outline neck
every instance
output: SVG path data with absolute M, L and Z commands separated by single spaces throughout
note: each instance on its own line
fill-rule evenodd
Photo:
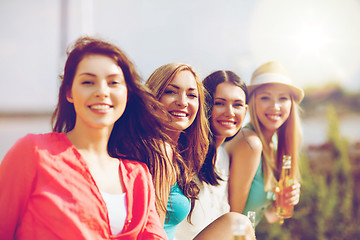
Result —
M 100 156 L 108 155 L 107 147 L 112 128 L 111 129 L 107 128 L 101 129 L 83 129 L 75 126 L 73 130 L 67 133 L 68 138 L 77 149 L 81 152 L 85 153 L 89 153 Z
M 220 147 L 223 142 L 224 142 L 226 138 L 225 137 L 215 136 L 215 145 L 216 149 Z
M 270 144 L 272 142 L 272 138 L 275 133 L 275 131 L 271 131 L 264 128 L 261 129 L 264 137 L 267 144 Z
M 179 139 L 181 132 L 182 131 L 174 130 L 169 130 L 167 133 L 170 138 L 175 142 L 177 143 Z

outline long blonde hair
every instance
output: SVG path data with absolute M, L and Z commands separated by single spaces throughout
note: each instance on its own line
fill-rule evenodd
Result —
M 270 191 L 277 181 L 282 167 L 282 155 L 290 155 L 292 158 L 292 169 L 291 173 L 296 181 L 300 181 L 299 158 L 299 151 L 302 139 L 302 132 L 300 124 L 299 111 L 299 107 L 294 101 L 293 97 L 291 95 L 291 110 L 288 119 L 284 123 L 277 131 L 278 143 L 276 147 L 276 157 L 273 153 L 270 147 L 266 141 L 261 129 L 260 123 L 257 117 L 255 100 L 256 96 L 256 90 L 251 94 L 249 102 L 250 122 L 261 141 L 263 148 L 262 153 L 263 159 L 262 163 L 265 188 L 266 191 Z
M 195 119 L 191 126 L 186 129 L 181 133 L 177 144 L 178 146 L 178 151 L 176 152 L 181 158 L 177 157 L 174 163 L 177 170 L 177 182 L 185 196 L 189 197 L 191 200 L 191 210 L 189 216 L 190 217 L 199 191 L 198 187 L 193 180 L 193 177 L 197 175 L 203 163 L 209 146 L 208 135 L 209 131 L 208 122 L 205 115 L 205 95 L 203 86 L 198 76 L 191 66 L 181 63 L 169 63 L 160 67 L 153 72 L 145 84 L 154 94 L 155 98 L 160 99 L 169 83 L 173 80 L 177 73 L 184 71 L 190 71 L 194 76 L 198 90 L 199 108 Z

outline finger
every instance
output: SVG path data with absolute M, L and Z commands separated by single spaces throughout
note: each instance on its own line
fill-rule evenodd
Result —
M 293 190 L 293 191 L 285 193 L 285 197 L 287 198 L 291 198 L 297 196 L 301 195 L 300 194 L 300 191 L 298 190 Z
M 296 183 L 292 185 L 293 189 L 297 189 L 300 190 L 301 185 L 298 183 Z
M 297 197 L 294 197 L 287 199 L 286 202 L 288 205 L 292 205 L 293 206 L 298 204 L 299 202 L 299 198 Z
M 297 189 L 295 190 L 294 190 L 291 192 L 286 193 L 285 196 L 286 200 L 285 201 L 291 202 L 291 199 L 297 199 L 297 203 L 300 197 L 300 191 L 301 190 Z

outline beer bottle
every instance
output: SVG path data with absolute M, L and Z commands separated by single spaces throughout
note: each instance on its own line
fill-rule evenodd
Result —
M 238 221 L 235 221 L 232 227 L 233 233 L 233 240 L 245 240 L 246 231 L 246 227 L 245 224 L 242 223 L 240 219 L 236 220 Z
M 287 155 L 283 155 L 283 163 L 280 177 L 277 190 L 278 190 L 277 199 L 276 198 L 277 215 L 282 218 L 288 218 L 292 217 L 293 213 L 293 206 L 289 206 L 289 205 L 285 203 L 285 193 L 284 189 L 289 187 L 293 185 L 294 181 L 291 172 L 291 156 Z

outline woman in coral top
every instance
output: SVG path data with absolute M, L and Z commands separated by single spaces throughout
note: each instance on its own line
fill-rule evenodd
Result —
M 102 40 L 90 38 L 79 38 L 68 54 L 59 94 L 59 101 L 53 116 L 53 132 L 45 134 L 30 134 L 18 140 L 5 156 L 0 166 L 0 239 L 128 239 L 167 239 L 155 207 L 155 193 L 151 175 L 147 166 L 163 166 L 166 171 L 166 163 L 162 155 L 163 143 L 168 140 L 163 131 L 165 124 L 152 108 L 158 104 L 152 96 L 143 86 L 131 62 L 119 48 Z

